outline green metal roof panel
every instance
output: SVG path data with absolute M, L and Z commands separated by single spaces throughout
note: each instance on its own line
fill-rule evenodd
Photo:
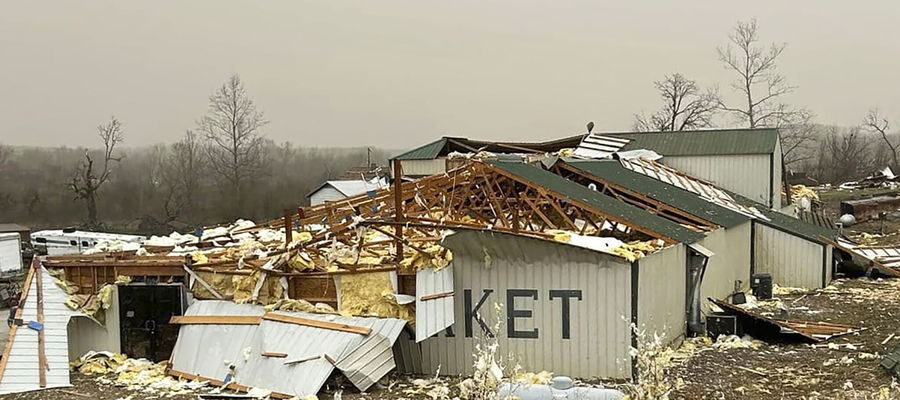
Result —
M 494 161 L 489 163 L 506 172 L 536 185 L 544 187 L 558 194 L 586 204 L 598 211 L 637 227 L 652 231 L 678 241 L 690 244 L 702 239 L 704 235 L 641 209 L 595 191 L 550 172 L 522 162 L 514 162 Z
M 664 156 L 721 155 L 756 154 L 770 154 L 775 151 L 778 140 L 778 129 L 760 129 L 705 130 L 697 131 L 665 132 L 631 133 L 604 133 L 605 136 L 621 137 L 631 139 L 630 143 L 623 147 L 622 151 L 641 149 L 647 149 L 652 150 Z
M 565 160 L 568 164 L 575 167 L 584 172 L 597 177 L 610 183 L 644 195 L 715 224 L 728 228 L 736 226 L 749 220 L 749 217 L 704 200 L 697 195 L 681 188 L 624 168 L 618 160 L 603 160 L 589 161 Z
M 391 160 L 397 159 L 400 160 L 423 160 L 434 159 L 438 157 L 441 151 L 445 146 L 447 142 L 447 138 L 442 137 L 442 138 L 435 141 L 413 149 L 395 156 Z
M 811 241 L 824 244 L 822 236 L 833 242 L 837 236 L 836 230 L 827 229 L 818 225 L 806 222 L 800 219 L 767 208 L 762 204 L 749 199 L 732 192 L 728 192 L 735 200 L 744 205 L 755 207 L 769 219 L 769 221 L 765 221 L 758 219 L 754 221 L 767 225 L 794 235 L 805 238 Z

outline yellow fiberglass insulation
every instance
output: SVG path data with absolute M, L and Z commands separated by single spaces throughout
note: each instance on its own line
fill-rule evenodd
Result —
M 449 265 L 452 260 L 452 252 L 448 249 L 436 244 L 432 244 L 423 249 L 427 256 L 417 251 L 400 261 L 400 265 L 404 267 L 413 267 L 417 270 L 428 268 L 439 270 Z
M 302 271 L 311 270 L 315 269 L 315 265 L 311 258 L 307 253 L 303 252 L 298 252 L 291 257 L 288 261 L 288 265 L 290 269 L 298 272 Z
M 232 275 L 197 271 L 196 274 L 207 283 L 221 295 L 226 298 L 234 296 L 234 287 L 232 279 Z M 193 295 L 198 299 L 218 299 L 200 283 L 194 283 L 192 290 Z
M 260 271 L 256 271 L 251 275 L 247 276 L 241 275 L 234 275 L 232 278 L 234 290 L 233 295 L 233 301 L 239 304 L 250 303 L 254 303 L 252 298 L 254 290 L 262 274 Z M 267 276 L 259 292 L 255 303 L 264 304 L 274 303 L 283 297 L 284 292 L 279 277 Z
M 412 323 L 414 319 L 414 312 L 409 305 L 399 305 L 394 295 L 389 272 L 372 272 L 366 273 L 341 275 L 340 280 L 341 289 L 340 306 L 339 312 L 343 315 L 354 316 L 374 316 L 398 318 L 406 320 Z

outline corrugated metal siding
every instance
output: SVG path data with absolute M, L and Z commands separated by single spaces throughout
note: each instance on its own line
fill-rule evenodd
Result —
M 385 318 L 366 318 L 292 312 L 278 313 L 345 324 L 370 327 L 372 331 L 368 336 L 381 336 L 388 340 L 389 345 L 380 347 L 382 351 L 349 357 L 368 337 L 359 334 L 265 320 L 258 325 L 182 325 L 173 353 L 173 370 L 222 380 L 228 372 L 228 362 L 236 365 L 236 383 L 302 397 L 317 393 L 335 367 L 326 359 L 320 358 L 284 366 L 285 361 L 307 357 L 327 355 L 337 361 L 346 361 L 346 365 L 358 367 L 359 373 L 350 372 L 361 382 L 360 372 L 383 373 L 388 363 L 393 368 L 393 359 L 390 348 L 406 324 L 404 320 Z M 186 315 L 263 315 L 262 307 L 236 304 L 229 301 L 197 301 L 187 310 Z M 288 354 L 287 359 L 261 356 L 261 352 L 280 352 Z M 371 376 L 373 382 L 382 376 Z
M 419 160 L 402 160 L 401 163 L 403 176 L 426 176 L 446 172 L 446 159 L 443 157 L 435 159 Z
M 710 181 L 722 188 L 739 194 L 753 200 L 771 207 L 770 173 L 770 154 L 750 154 L 752 155 L 696 156 L 666 156 L 660 161 L 664 164 L 680 170 L 696 177 Z
M 44 304 L 44 324 L 45 352 L 49 369 L 46 373 L 46 388 L 63 387 L 70 387 L 68 367 L 69 362 L 67 332 L 66 328 L 70 318 L 75 313 L 64 305 L 67 296 L 55 283 L 55 279 L 45 270 L 41 273 L 42 281 L 42 293 Z M 0 383 L 0 394 L 35 390 L 39 389 L 38 344 L 38 332 L 26 327 L 19 327 L 14 338 L 6 369 Z M 37 321 L 37 295 L 36 280 L 32 280 L 22 315 L 24 321 Z
M 825 257 L 823 250 L 823 245 L 780 231 L 757 222 L 755 226 L 754 251 L 755 272 L 760 273 L 771 273 L 774 283 L 782 286 L 812 288 L 822 288 Z
M 708 296 L 722 300 L 734 291 L 736 279 L 742 281 L 742 289 L 749 287 L 751 256 L 751 220 L 730 229 L 721 229 L 708 233 L 706 238 L 698 243 L 716 254 L 708 262 L 701 286 L 701 297 L 704 311 L 708 311 L 709 305 L 705 300 Z
M 453 309 L 454 301 L 453 296 L 424 301 L 420 300 L 424 296 L 445 293 L 454 291 L 453 282 L 453 266 L 448 266 L 440 270 L 426 269 L 418 271 L 416 275 L 416 322 L 415 326 L 416 332 L 416 342 L 420 342 L 452 325 L 454 321 L 454 314 Z
M 341 200 L 347 197 L 342 193 L 336 189 L 328 185 L 326 185 L 314 193 L 310 195 L 310 205 L 316 205 L 324 203 L 326 201 L 334 201 Z
M 433 373 L 440 367 L 440 374 L 467 374 L 472 372 L 473 353 L 483 334 L 476 321 L 472 321 L 473 338 L 465 338 L 464 291 L 470 289 L 473 306 L 481 299 L 483 289 L 493 289 L 480 312 L 483 319 L 492 329 L 500 316 L 494 308 L 495 302 L 504 304 L 500 312 L 504 317 L 510 309 L 507 299 L 508 289 L 531 289 L 537 291 L 537 300 L 521 297 L 515 299 L 515 310 L 532 310 L 532 318 L 516 318 L 515 329 L 521 331 L 538 329 L 538 338 L 508 338 L 509 321 L 505 320 L 498 337 L 501 357 L 511 353 L 526 370 L 548 370 L 558 374 L 579 377 L 600 377 L 629 378 L 631 374 L 631 361 L 628 355 L 631 338 L 629 326 L 631 318 L 631 265 L 620 258 L 572 246 L 496 232 L 461 231 L 445 239 L 444 244 L 453 251 L 456 322 L 452 328 L 455 337 L 440 334 L 421 343 L 424 373 Z M 581 290 L 582 301 L 570 299 L 569 339 L 563 339 L 562 299 L 549 300 L 549 290 Z
M 686 289 L 686 249 L 684 244 L 678 244 L 643 258 L 639 259 L 638 320 L 638 325 L 640 329 L 651 335 L 657 334 L 662 337 L 665 344 L 676 340 L 684 334 L 686 321 L 685 309 Z

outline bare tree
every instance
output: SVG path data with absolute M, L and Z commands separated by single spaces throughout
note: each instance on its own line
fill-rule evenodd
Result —
M 862 133 L 860 127 L 853 127 L 843 133 L 837 126 L 832 126 L 828 128 L 827 143 L 827 160 L 822 160 L 827 163 L 824 167 L 830 175 L 828 180 L 837 183 L 853 179 L 863 174 L 871 168 L 871 149 L 869 143 Z
M 11 157 L 12 153 L 12 147 L 7 145 L 0 144 L 0 171 L 3 171 L 6 163 L 8 162 Z
M 648 117 L 641 115 L 636 115 L 634 129 L 640 131 L 678 131 L 691 130 L 711 126 L 711 119 L 718 106 L 717 98 L 712 91 L 703 92 L 694 80 L 688 79 L 679 73 L 667 75 L 661 80 L 653 82 L 664 104 L 661 109 Z
M 784 50 L 786 45 L 773 43 L 768 46 L 759 45 L 758 28 L 755 18 L 748 22 L 739 22 L 729 36 L 730 42 L 726 47 L 717 49 L 720 60 L 726 68 L 736 73 L 738 77 L 732 84 L 732 88 L 743 96 L 742 105 L 729 106 L 720 97 L 719 108 L 736 116 L 751 128 L 779 126 L 784 119 L 795 111 L 790 107 L 779 101 L 781 97 L 794 91 L 795 87 L 788 84 L 784 76 L 778 72 L 776 62 Z
M 189 129 L 180 140 L 172 145 L 170 150 L 162 162 L 162 169 L 163 209 L 167 222 L 173 221 L 184 215 L 184 210 L 196 207 L 197 192 L 199 192 L 205 165 L 203 150 L 198 135 Z
M 800 109 L 793 113 L 787 118 L 782 120 L 779 129 L 781 141 L 783 162 L 785 167 L 790 167 L 813 157 L 812 146 L 821 135 L 821 127 L 815 124 L 813 120 L 814 116 L 810 111 Z
M 239 77 L 235 74 L 218 90 L 210 98 L 209 112 L 198 122 L 198 128 L 209 142 L 206 151 L 211 170 L 221 178 L 231 192 L 233 212 L 235 217 L 243 211 L 244 196 L 243 191 L 245 183 L 258 175 L 264 164 L 264 154 L 263 137 L 260 132 L 261 128 L 267 124 L 262 112 L 258 111 L 253 101 L 249 98 Z
M 895 173 L 900 172 L 898 161 L 898 147 L 900 147 L 900 143 L 893 141 L 889 138 L 890 123 L 887 119 L 880 116 L 879 112 L 877 108 L 873 108 L 868 113 L 863 123 L 863 127 L 867 130 L 873 133 L 877 133 L 890 151 L 892 164 L 891 167 Z
M 84 150 L 84 160 L 76 169 L 70 181 L 69 186 L 74 193 L 76 200 L 84 200 L 87 210 L 87 223 L 89 227 L 96 228 L 100 226 L 97 209 L 98 190 L 109 180 L 112 170 L 111 162 L 119 162 L 122 158 L 114 156 L 116 145 L 122 142 L 124 138 L 121 121 L 112 116 L 108 123 L 98 126 L 98 132 L 104 146 L 102 158 L 102 166 L 95 165 L 95 161 L 89 150 Z

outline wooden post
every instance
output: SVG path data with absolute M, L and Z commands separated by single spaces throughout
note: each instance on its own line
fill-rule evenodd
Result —
M 284 217 L 285 235 L 285 248 L 287 248 L 292 241 L 292 212 L 288 209 L 284 209 L 283 212 Z
M 395 222 L 403 222 L 404 218 L 404 213 L 402 197 L 402 171 L 401 160 L 397 159 L 393 159 L 393 164 L 394 180 L 393 184 L 394 194 L 394 202 Z M 395 241 L 396 253 L 396 261 L 399 263 L 403 258 L 403 226 L 399 224 L 395 226 L 396 230 L 396 237 Z
M 40 264 L 41 263 L 33 264 L 35 277 L 37 306 L 37 322 L 41 324 L 41 328 L 38 332 L 38 359 L 39 385 L 41 388 L 45 388 L 47 384 L 46 379 L 46 368 L 48 368 L 45 350 L 45 335 L 43 302 L 42 283 L 42 268 Z

